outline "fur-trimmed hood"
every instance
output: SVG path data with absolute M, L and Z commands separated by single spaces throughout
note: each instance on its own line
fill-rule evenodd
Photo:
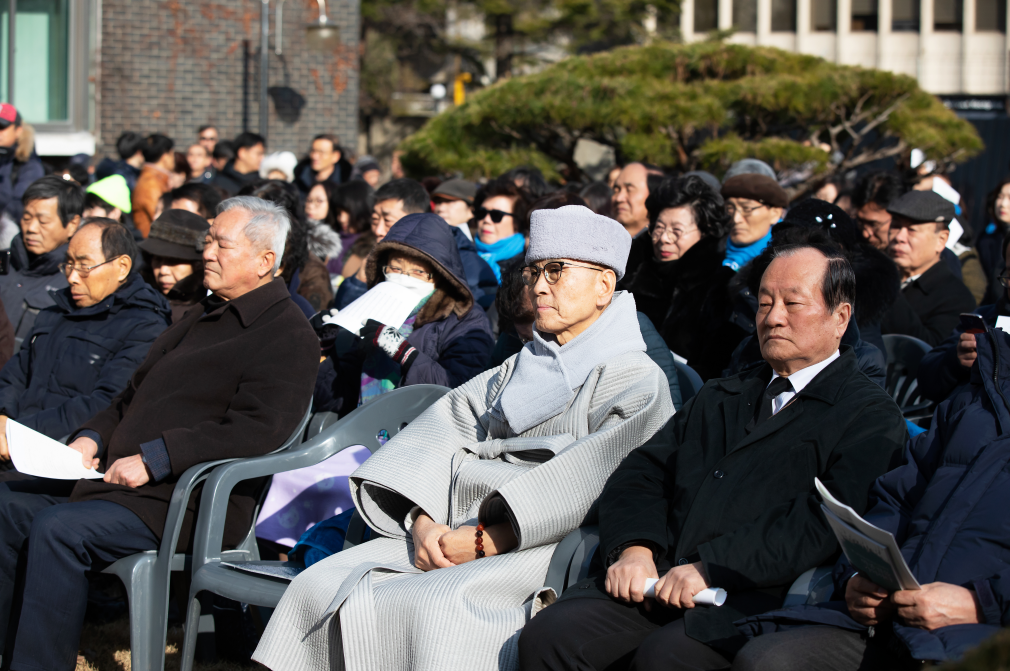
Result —
M 392 226 L 387 234 L 373 249 L 366 262 L 366 273 L 369 289 L 384 279 L 380 271 L 392 251 L 424 260 L 433 266 L 437 275 L 435 292 L 418 314 L 415 324 L 415 328 L 444 319 L 454 312 L 460 320 L 474 307 L 474 299 L 467 282 L 461 258 L 449 225 L 439 216 L 429 213 L 418 213 L 405 216 Z

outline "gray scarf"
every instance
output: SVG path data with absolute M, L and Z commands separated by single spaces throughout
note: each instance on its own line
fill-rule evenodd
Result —
M 502 393 L 498 404 L 509 425 L 517 435 L 563 412 L 575 396 L 575 390 L 582 386 L 591 372 L 600 364 L 631 351 L 647 351 L 640 331 L 634 298 L 629 292 L 621 291 L 614 294 L 611 304 L 588 329 L 563 346 L 545 340 L 534 330 L 534 339 L 521 350 L 515 363 L 515 370 Z

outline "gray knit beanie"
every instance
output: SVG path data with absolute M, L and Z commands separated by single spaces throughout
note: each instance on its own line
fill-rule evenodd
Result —
M 621 224 L 611 218 L 596 214 L 585 206 L 570 205 L 555 209 L 545 209 L 532 212 L 529 245 L 525 259 L 527 264 L 548 259 L 573 259 L 605 266 L 613 270 L 619 280 L 623 278 L 632 242 L 632 238 Z

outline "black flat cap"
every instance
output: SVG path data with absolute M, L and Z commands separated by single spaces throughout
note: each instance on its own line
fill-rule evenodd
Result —
M 927 223 L 948 224 L 955 216 L 955 209 L 953 204 L 938 194 L 932 191 L 917 191 L 913 190 L 896 199 L 887 207 L 887 212 L 895 216 L 900 216 L 918 223 Z
M 202 252 L 205 238 L 210 226 L 206 219 L 188 211 L 179 209 L 169 209 L 153 222 L 147 239 L 138 245 L 141 250 L 153 256 L 196 262 L 202 260 Z

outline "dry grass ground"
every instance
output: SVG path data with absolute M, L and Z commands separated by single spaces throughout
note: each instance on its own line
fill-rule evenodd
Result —
M 131 671 L 129 623 L 127 618 L 118 620 L 103 624 L 85 624 L 82 636 L 76 671 Z M 178 671 L 180 665 L 179 654 L 183 640 L 183 627 L 177 626 L 169 629 L 166 650 L 166 671 Z M 194 671 L 268 671 L 261 665 L 244 666 L 229 662 L 217 662 L 212 664 L 194 664 Z

